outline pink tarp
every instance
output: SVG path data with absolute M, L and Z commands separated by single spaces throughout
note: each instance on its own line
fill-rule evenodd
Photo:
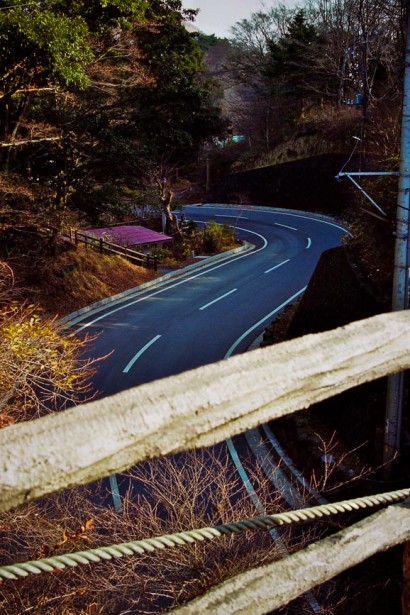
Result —
M 101 238 L 109 242 L 115 243 L 122 246 L 132 246 L 159 243 L 172 240 L 172 238 L 162 233 L 156 232 L 141 226 L 133 225 L 123 225 L 104 228 L 92 229 L 86 229 L 85 234 L 95 237 Z

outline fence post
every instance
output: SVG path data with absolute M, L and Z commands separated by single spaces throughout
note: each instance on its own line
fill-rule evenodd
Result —
M 154 270 L 156 273 L 158 266 L 158 256 L 155 255 L 154 258 Z
M 99 241 L 100 248 L 100 252 L 102 255 L 103 251 L 103 241 L 101 237 Z
M 151 255 L 147 254 L 146 259 L 146 265 L 149 270 L 150 267 L 150 256 Z
M 75 229 L 74 232 L 74 237 L 75 245 L 78 245 L 78 240 L 77 229 Z
M 410 615 L 410 542 L 406 542 L 404 545 L 403 556 L 403 582 L 402 605 L 402 615 Z

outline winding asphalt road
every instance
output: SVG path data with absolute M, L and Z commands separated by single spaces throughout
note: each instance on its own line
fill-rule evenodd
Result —
M 340 244 L 342 236 L 348 231 L 331 220 L 296 212 L 286 212 L 267 208 L 226 207 L 222 206 L 192 206 L 184 208 L 187 218 L 204 222 L 214 220 L 234 226 L 238 237 L 254 245 L 254 249 L 234 256 L 222 262 L 210 261 L 198 270 L 194 269 L 120 301 L 109 304 L 102 310 L 89 312 L 76 320 L 77 329 L 100 333 L 91 353 L 96 357 L 114 350 L 113 354 L 101 364 L 95 383 L 103 396 L 147 382 L 222 359 L 245 350 L 282 308 L 302 294 L 323 251 Z
M 71 321 L 77 328 L 99 333 L 93 352 L 94 356 L 101 356 L 113 350 L 113 354 L 102 363 L 94 383 L 104 396 L 134 386 L 222 359 L 246 350 L 250 345 L 282 309 L 302 294 L 323 251 L 338 245 L 347 231 L 331 220 L 300 213 L 257 208 L 238 208 L 222 206 L 184 207 L 187 219 L 205 222 L 212 219 L 235 227 L 237 237 L 253 245 L 253 249 L 217 262 L 211 259 L 201 269 L 191 269 L 154 286 L 90 311 Z M 231 458 L 258 513 L 262 516 L 266 513 L 240 460 L 240 455 L 248 446 L 258 459 L 262 445 L 260 431 L 252 430 L 226 442 Z M 262 469 L 290 506 L 297 507 L 301 504 L 297 494 L 264 446 Z M 121 511 L 121 484 L 113 474 L 109 479 L 109 489 L 116 509 Z M 309 593 L 304 597 L 314 614 L 322 611 L 313 594 Z M 271 536 L 282 553 L 286 554 L 286 547 L 277 531 L 271 529 Z M 291 469 L 297 480 L 304 481 L 299 472 Z M 272 444 L 275 435 L 267 433 Z

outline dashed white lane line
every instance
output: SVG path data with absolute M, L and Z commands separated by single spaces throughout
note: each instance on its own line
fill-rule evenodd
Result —
M 270 272 L 275 270 L 289 262 L 290 262 L 291 259 L 288 259 L 284 261 L 267 270 L 264 272 L 265 274 L 270 273 Z
M 227 218 L 231 218 L 243 220 L 248 220 L 249 218 L 241 216 L 240 214 L 238 215 L 232 215 L 216 214 L 215 216 L 216 218 L 220 217 Z
M 203 306 L 199 308 L 200 311 L 204 310 L 207 308 L 223 299 L 232 294 L 238 290 L 237 288 L 234 289 L 222 295 L 210 302 Z
M 310 249 L 311 245 L 312 245 L 312 241 L 310 237 L 308 237 L 308 244 L 306 248 L 306 249 Z
M 139 351 L 129 362 L 126 366 L 123 371 L 123 373 L 128 373 L 135 363 L 148 348 L 149 348 L 157 341 L 161 338 L 161 335 L 157 335 L 152 339 L 142 348 Z
M 289 229 L 296 231 L 298 231 L 298 229 L 297 228 L 282 224 L 278 223 L 274 223 L 276 227 L 277 226 L 278 226 Z
M 119 311 L 146 300 L 179 286 L 199 277 L 207 275 L 211 272 L 231 264 L 232 263 L 255 254 L 265 249 L 268 245 L 267 239 L 259 233 L 239 227 L 234 227 L 236 228 L 257 236 L 262 239 L 263 245 L 249 253 L 234 257 L 225 262 L 219 264 L 205 269 L 205 270 L 174 283 L 160 288 L 156 291 L 143 296 L 135 300 L 127 302 L 109 311 L 79 327 L 77 333 L 84 329 L 92 326 L 98 322 Z

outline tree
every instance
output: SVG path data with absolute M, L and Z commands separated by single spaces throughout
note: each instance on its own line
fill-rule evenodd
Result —
M 199 48 L 194 35 L 189 33 L 183 25 L 178 12 L 161 12 L 159 3 L 152 2 L 152 9 L 159 14 L 160 27 L 155 31 L 146 28 L 139 31 L 138 39 L 142 55 L 142 63 L 155 81 L 154 87 L 142 87 L 139 92 L 133 117 L 134 129 L 149 145 L 153 153 L 153 158 L 158 164 L 163 161 L 184 164 L 192 160 L 202 142 L 224 132 L 225 124 L 215 100 L 212 81 L 203 77 L 203 53 Z M 180 2 L 174 2 L 175 8 L 180 7 Z
M 276 41 L 285 31 L 288 23 L 295 11 L 280 3 L 277 6 L 265 11 L 254 12 L 249 19 L 244 19 L 236 23 L 231 29 L 232 36 L 230 40 L 231 50 L 220 74 L 225 88 L 225 103 L 228 115 L 231 121 L 234 133 L 246 136 L 250 149 L 271 148 L 272 143 L 275 138 L 276 126 L 275 118 L 278 114 L 276 103 L 272 95 L 269 79 L 267 75 L 267 68 L 269 61 L 269 45 L 271 41 Z
M 0 78 L 0 158 L 3 172 L 17 171 L 27 180 L 44 188 L 38 202 L 48 209 L 49 225 L 59 227 L 61 221 L 59 213 L 66 208 L 67 200 L 75 185 L 88 171 L 84 167 L 84 157 L 88 161 L 91 149 L 95 142 L 85 130 L 83 97 L 84 93 L 97 85 L 91 81 L 94 63 L 100 63 L 108 55 L 112 58 L 116 51 L 112 32 L 113 28 L 128 28 L 138 19 L 143 19 L 146 4 L 141 0 L 77 2 L 53 1 L 46 4 L 17 2 L 12 6 L 4 2 L 4 10 L 0 10 L 0 47 L 3 51 Z M 82 111 L 82 125 L 77 119 Z M 115 59 L 118 64 L 118 52 Z
M 387 2 L 363 0 L 356 2 L 352 0 L 307 0 L 306 5 L 306 13 L 311 23 L 314 23 L 324 40 L 324 52 L 316 59 L 322 73 L 332 77 L 334 85 L 333 99 L 339 106 L 348 99 L 354 99 L 360 93 L 368 98 L 370 103 L 374 103 L 379 95 L 384 95 L 397 81 L 397 70 L 401 63 L 404 52 L 404 34 L 405 22 L 403 14 L 404 4 L 399 0 L 388 0 Z
M 18 92 L 24 92 L 45 86 L 60 85 L 83 89 L 89 82 L 86 69 L 94 57 L 90 43 L 90 35 L 105 32 L 114 26 L 129 27 L 132 21 L 144 18 L 145 8 L 144 0 L 94 0 L 90 2 L 75 2 L 52 0 L 45 5 L 36 3 L 29 4 L 18 1 L 12 6 L 3 0 L 0 3 L 0 46 L 2 53 L 2 72 L 0 76 L 0 83 L 3 94 L 2 101 L 3 113 L 12 96 Z M 9 123 L 3 124 L 3 135 L 7 135 L 6 129 Z
M 173 236 L 176 241 L 182 241 L 183 237 L 176 214 L 172 210 L 172 202 L 174 194 L 173 190 L 167 186 L 167 178 L 164 176 L 157 179 L 157 187 L 158 187 L 162 213 L 164 214 L 166 222 L 166 226 L 165 230 L 167 234 Z
M 276 95 L 294 99 L 301 104 L 301 112 L 303 115 L 304 100 L 308 95 L 312 97 L 320 77 L 318 73 L 316 58 L 322 54 L 323 40 L 315 26 L 307 22 L 304 10 L 299 10 L 291 20 L 285 33 L 277 42 L 273 41 L 269 42 L 270 60 L 266 72 L 271 82 L 271 86 Z
M 41 187 L 38 203 L 47 213 L 49 225 L 59 229 L 70 209 L 79 210 L 90 220 L 97 221 L 102 214 L 123 216 L 129 209 L 130 196 L 139 192 L 143 175 L 152 164 L 162 160 L 165 152 L 182 161 L 191 161 L 202 141 L 223 129 L 218 105 L 214 101 L 213 86 L 199 75 L 202 68 L 202 55 L 194 39 L 184 28 L 182 19 L 193 18 L 193 11 L 183 11 L 179 1 L 146 3 L 141 0 L 115 0 L 71 3 L 54 0 L 46 5 L 35 4 L 27 10 L 19 3 L 0 14 L 0 39 L 8 50 L 0 82 L 4 94 L 0 101 L 3 135 L 0 150 L 3 155 L 3 172 L 18 172 L 25 180 Z
M 283 35 L 294 11 L 281 4 L 264 12 L 260 11 L 252 14 L 249 19 L 243 19 L 236 23 L 231 29 L 232 36 L 231 41 L 233 52 L 230 59 L 229 67 L 233 73 L 236 80 L 241 81 L 257 74 L 262 75 L 267 63 L 270 43 Z

